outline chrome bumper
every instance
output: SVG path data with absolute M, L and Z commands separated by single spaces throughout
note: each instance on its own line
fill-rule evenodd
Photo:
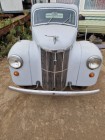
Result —
M 43 95 L 61 95 L 68 96 L 83 95 L 94 94 L 100 92 L 100 89 L 87 91 L 52 91 L 40 90 L 36 90 L 24 89 L 11 86 L 8 87 L 8 88 L 14 91 L 21 92 L 26 94 L 30 94 Z

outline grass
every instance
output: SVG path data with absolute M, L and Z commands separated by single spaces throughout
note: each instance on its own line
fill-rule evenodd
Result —
M 0 41 L 0 58 L 2 58 L 8 55 L 8 53 L 10 49 L 13 45 L 14 44 L 18 41 L 23 39 L 30 40 L 31 40 L 31 32 L 29 28 L 29 25 L 25 24 L 26 25 L 17 26 L 10 31 L 10 33 L 5 36 L 2 36 L 1 40 Z
M 12 23 L 12 20 L 9 18 L 7 19 L 0 20 L 0 29 Z

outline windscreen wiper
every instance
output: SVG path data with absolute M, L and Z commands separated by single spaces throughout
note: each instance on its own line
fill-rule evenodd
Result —
M 48 22 L 46 23 L 49 24 L 50 23 L 53 18 L 54 17 L 50 18 Z
M 71 18 L 71 15 L 69 15 L 69 17 L 62 23 L 67 23 L 67 20 L 68 22 Z
M 66 19 L 63 23 L 66 23 L 69 19 L 70 21 L 70 17 Z

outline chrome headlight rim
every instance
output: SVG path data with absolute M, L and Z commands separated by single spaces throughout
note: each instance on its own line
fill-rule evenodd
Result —
M 102 61 L 101 57 L 97 56 L 94 55 L 94 56 L 89 57 L 87 61 L 87 67 L 92 70 L 99 68 L 102 62 Z M 96 61 L 97 62 L 97 66 L 92 68 L 90 65 L 90 62 L 91 64 L 93 60 L 95 62 Z
M 13 54 L 15 55 L 12 55 L 8 57 L 8 61 L 10 66 L 11 67 L 15 69 L 18 69 L 22 67 L 23 65 L 23 61 L 21 57 L 17 55 Z M 17 63 L 17 61 L 21 63 L 20 64 L 18 67 L 12 65 L 10 61 L 12 60 L 10 59 L 14 59 L 14 64 L 16 60 Z

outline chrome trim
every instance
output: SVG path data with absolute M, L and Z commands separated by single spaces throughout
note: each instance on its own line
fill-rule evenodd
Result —
M 8 87 L 8 88 L 14 91 L 21 92 L 26 94 L 30 94 L 43 95 L 58 95 L 59 96 L 60 95 L 69 96 L 82 95 L 95 94 L 101 91 L 100 90 L 100 89 L 88 91 L 52 91 L 40 90 L 36 90 L 24 89 L 11 86 Z

